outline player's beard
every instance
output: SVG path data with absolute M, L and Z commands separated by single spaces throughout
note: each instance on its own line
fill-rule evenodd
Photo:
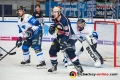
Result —
M 25 13 L 24 12 L 21 14 L 18 13 L 19 18 L 20 17 L 23 17 Z
M 22 17 L 23 19 L 23 17 L 25 13 L 24 13 L 19 17 Z

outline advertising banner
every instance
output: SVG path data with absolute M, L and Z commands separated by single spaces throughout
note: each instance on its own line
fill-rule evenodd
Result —
M 104 17 L 105 15 L 106 14 L 106 18 L 109 18 L 109 19 L 113 17 L 113 10 L 114 8 L 113 8 L 113 3 L 112 2 L 106 2 L 106 4 L 102 2 L 97 2 L 97 4 L 96 4 L 96 16 Z M 106 13 L 105 13 L 105 9 L 106 9 Z M 105 8 L 106 7 L 106 8 Z
M 91 17 L 96 15 L 96 1 L 87 1 L 87 17 L 90 18 L 91 18 Z

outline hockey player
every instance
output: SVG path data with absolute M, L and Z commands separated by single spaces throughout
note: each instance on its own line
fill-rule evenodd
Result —
M 48 69 L 48 72 L 53 72 L 57 71 L 57 64 L 58 66 L 57 57 L 57 52 L 59 52 L 59 50 L 65 50 L 65 54 L 66 52 L 67 54 L 74 65 L 75 65 L 78 72 L 78 74 L 83 72 L 83 70 L 79 61 L 75 54 L 75 51 L 73 47 L 71 46 L 74 46 L 75 40 L 74 40 L 70 38 L 72 34 L 73 34 L 72 29 L 70 25 L 70 21 L 61 13 L 61 8 L 58 6 L 57 6 L 53 8 L 53 13 L 54 21 L 53 19 L 54 23 L 53 25 L 52 23 L 49 29 L 49 33 L 52 35 L 54 35 L 55 31 L 57 32 L 57 36 L 52 43 L 52 44 L 49 51 L 50 58 L 52 66 L 52 68 Z
M 79 39 L 84 41 L 86 37 L 87 39 L 89 44 L 94 46 L 89 46 L 94 48 L 93 49 L 96 51 L 97 43 L 98 35 L 96 31 L 95 31 L 90 27 L 85 27 L 86 23 L 84 19 L 78 19 L 77 23 L 77 27 L 75 28 L 74 26 L 73 31 L 75 32 L 75 36 L 79 38 L 81 38 Z M 103 60 L 101 55 L 97 52 L 93 53 L 95 54 L 90 53 L 90 56 L 88 52 L 86 52 L 90 58 L 90 60 L 91 58 L 94 63 L 95 68 L 96 67 L 100 67 L 103 63 Z M 78 57 L 79 57 L 80 54 L 85 50 L 84 47 L 85 45 L 86 47 L 86 43 L 84 46 L 80 41 L 76 41 L 75 46 L 76 44 L 75 48 L 76 46 L 76 52 L 75 52 Z M 64 60 L 65 66 L 66 66 L 67 61 L 69 66 L 70 64 L 71 66 L 71 62 L 68 62 L 69 59 L 68 60 L 66 55 L 64 55 L 65 59 Z M 94 61 L 94 57 L 92 56 L 96 56 L 95 60 L 96 59 L 98 59 L 98 61 Z
M 21 64 L 29 64 L 30 62 L 30 58 L 29 53 L 30 55 L 29 48 L 30 46 L 34 49 L 37 56 L 39 60 L 40 64 L 37 65 L 37 68 L 42 68 L 46 66 L 45 61 L 43 55 L 42 49 L 41 49 L 42 33 L 42 29 L 41 25 L 38 20 L 37 20 L 32 16 L 30 14 L 26 14 L 26 8 L 24 6 L 20 6 L 19 8 L 18 6 L 17 12 L 19 17 L 20 17 L 18 21 L 18 25 L 19 33 L 20 34 L 19 37 L 16 42 L 16 46 L 19 47 L 22 45 L 22 46 L 24 61 L 21 62 Z M 25 39 L 23 43 L 23 46 L 22 44 L 22 40 L 23 42 L 22 38 L 23 38 Z

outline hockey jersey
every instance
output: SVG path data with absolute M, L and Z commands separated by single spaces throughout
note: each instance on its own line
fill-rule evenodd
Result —
M 25 14 L 24 19 L 20 18 L 19 17 L 18 24 L 19 33 L 20 35 L 18 36 L 23 37 L 27 37 L 26 31 L 30 28 L 34 31 L 40 30 L 39 29 L 40 25 L 39 21 L 34 18 L 34 17 L 29 14 Z
M 55 23 L 53 24 L 57 24 L 55 25 L 59 24 L 63 26 L 56 26 L 57 38 L 60 38 L 63 42 L 66 41 L 67 42 L 70 38 L 70 36 L 74 33 L 72 31 L 71 24 L 68 18 L 67 18 L 62 14 L 61 13 L 61 17 L 60 21 L 58 21 L 55 19 L 51 20 Z
M 92 35 L 94 37 L 98 38 L 98 35 L 96 31 L 90 27 L 89 26 L 85 26 L 83 30 L 82 31 L 78 31 L 77 29 L 77 25 L 76 27 L 74 26 L 72 26 L 72 28 L 74 32 L 75 36 L 73 36 L 72 37 L 73 39 L 77 39 L 74 37 L 76 36 L 79 37 L 81 36 L 84 37 L 87 35 L 91 36 Z

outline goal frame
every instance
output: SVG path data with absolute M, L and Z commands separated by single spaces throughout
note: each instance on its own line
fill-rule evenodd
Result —
M 117 24 L 120 24 L 120 23 L 118 23 L 114 21 L 95 21 L 94 24 L 94 28 L 95 32 L 97 28 L 97 23 L 112 23 L 114 26 L 114 56 L 113 54 L 114 58 L 114 67 L 120 67 L 118 64 L 117 66 L 117 62 L 115 61 L 117 61 L 116 57 L 117 58 L 116 54 L 117 56 L 116 51 L 117 53 L 116 49 L 117 51 Z

